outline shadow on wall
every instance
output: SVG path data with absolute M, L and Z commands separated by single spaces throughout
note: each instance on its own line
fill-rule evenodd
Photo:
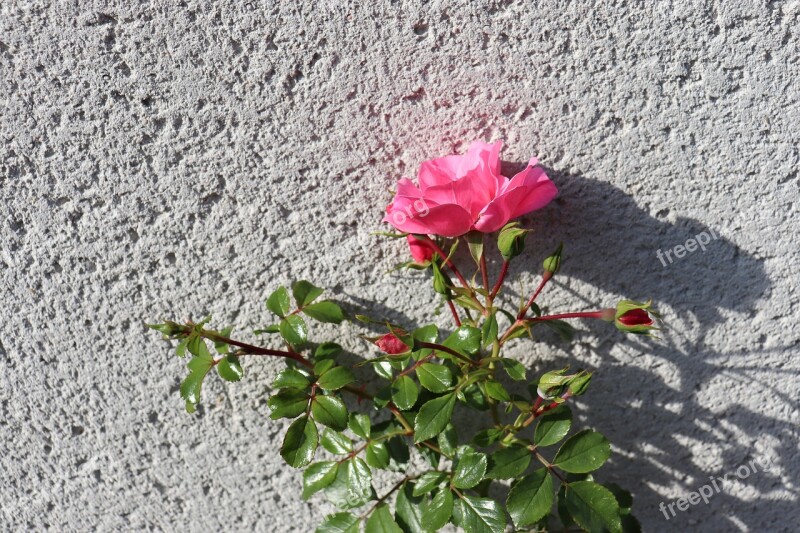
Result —
M 621 397 L 609 396 L 606 389 L 587 399 L 591 407 L 591 422 L 632 459 L 627 460 L 619 453 L 601 479 L 618 482 L 635 493 L 634 513 L 646 524 L 645 529 L 665 530 L 701 524 L 706 531 L 756 530 L 771 522 L 780 531 L 787 517 L 797 514 L 797 502 L 772 498 L 777 491 L 792 492 L 791 486 L 782 481 L 779 468 L 749 476 L 739 482 L 752 488 L 755 495 L 751 501 L 740 500 L 724 489 L 703 502 L 666 519 L 659 505 L 664 499 L 654 487 L 678 488 L 683 497 L 709 483 L 709 477 L 730 474 L 761 455 L 751 446 L 767 432 L 781 444 L 775 452 L 786 479 L 798 479 L 800 468 L 795 454 L 799 446 L 797 428 L 783 420 L 766 418 L 757 409 L 765 401 L 777 401 L 788 405 L 787 414 L 799 408 L 797 399 L 758 380 L 751 372 L 770 370 L 758 353 L 719 353 L 709 349 L 705 337 L 724 320 L 721 309 L 755 317 L 754 303 L 769 294 L 769 284 L 762 261 L 751 256 L 724 237 L 724 229 L 709 228 L 698 221 L 680 217 L 675 224 L 666 221 L 668 208 L 657 214 L 657 219 L 637 206 L 631 197 L 608 183 L 546 169 L 562 193 L 554 206 L 537 215 L 541 224 L 557 229 L 547 235 L 535 232 L 529 238 L 521 263 L 537 266 L 559 241 L 565 242 L 563 277 L 580 279 L 607 292 L 633 299 L 653 298 L 657 305 L 668 306 L 676 313 L 665 320 L 693 324 L 689 339 L 677 331 L 665 331 L 661 342 L 613 334 L 593 349 L 604 359 L 605 384 L 623 384 Z M 752 403 L 714 412 L 702 400 L 705 386 L 719 377 L 753 391 Z M 611 353 L 615 342 L 629 343 L 632 353 L 646 353 L 657 366 L 667 365 L 669 376 L 615 361 Z M 698 443 L 716 451 L 715 471 L 700 469 L 693 462 L 689 442 Z M 673 248 L 701 234 L 716 235 L 705 246 L 676 259 Z M 592 329 L 602 338 L 606 324 L 582 324 L 578 327 Z M 672 263 L 658 258 L 657 251 L 672 250 Z M 749 342 L 747 323 L 742 319 L 741 336 Z M 597 302 L 586 302 L 586 309 L 597 306 Z M 746 439 L 750 445 L 736 444 Z

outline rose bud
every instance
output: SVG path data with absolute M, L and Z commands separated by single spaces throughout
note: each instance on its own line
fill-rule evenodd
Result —
M 427 265 L 433 257 L 434 253 L 433 249 L 427 244 L 427 242 L 412 235 L 408 235 L 407 240 L 411 254 L 415 262 L 419 264 L 423 264 Z
M 646 334 L 651 330 L 658 329 L 655 325 L 655 319 L 659 317 L 651 308 L 652 300 L 643 303 L 626 300 L 619 302 L 615 313 L 614 320 L 616 327 L 623 331 L 639 334 Z
M 404 353 L 409 351 L 410 347 L 405 344 L 398 336 L 390 332 L 377 339 L 374 343 L 379 349 L 388 354 L 392 355 Z

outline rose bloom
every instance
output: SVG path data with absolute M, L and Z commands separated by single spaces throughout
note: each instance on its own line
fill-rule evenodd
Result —
M 465 155 L 452 155 L 423 162 L 418 173 L 419 187 L 406 177 L 398 181 L 396 196 L 386 209 L 384 220 L 400 231 L 417 234 L 432 234 L 447 237 L 456 237 L 473 230 L 485 233 L 490 233 L 498 230 L 511 220 L 547 205 L 557 195 L 557 189 L 540 167 L 536 158 L 532 158 L 525 169 L 510 179 L 500 174 L 499 152 L 502 146 L 502 140 L 491 144 L 475 140 Z

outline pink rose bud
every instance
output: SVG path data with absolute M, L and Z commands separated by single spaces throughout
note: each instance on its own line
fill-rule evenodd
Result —
M 384 352 L 391 355 L 404 353 L 411 349 L 404 342 L 393 333 L 388 333 L 373 342 Z
M 500 229 L 512 220 L 548 204 L 557 194 L 556 187 L 539 166 L 536 158 L 531 159 L 526 168 L 511 178 L 503 176 L 500 172 L 499 152 L 502 146 L 502 140 L 491 144 L 475 140 L 464 155 L 452 155 L 423 162 L 418 173 L 418 184 L 414 184 L 409 178 L 402 178 L 397 185 L 397 192 L 392 202 L 386 209 L 386 214 L 383 220 L 403 232 L 450 237 L 461 236 L 472 230 L 484 233 L 491 233 Z
M 426 241 L 417 238 L 412 235 L 408 235 L 407 240 L 411 254 L 415 262 L 421 264 L 426 264 L 433 258 L 434 252 L 432 248 L 428 245 Z
M 652 302 L 650 301 L 643 303 L 625 300 L 620 302 L 617 306 L 614 318 L 615 324 L 620 330 L 632 333 L 641 334 L 648 334 L 649 330 L 658 329 L 655 325 L 655 319 L 659 316 L 651 308 Z

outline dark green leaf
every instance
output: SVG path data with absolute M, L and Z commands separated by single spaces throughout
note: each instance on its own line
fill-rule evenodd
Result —
M 384 502 L 376 507 L 368 519 L 365 526 L 365 533 L 403 533 L 402 530 L 395 521 L 388 506 Z
M 507 402 L 511 399 L 509 394 L 505 388 L 499 382 L 493 381 L 486 381 L 484 385 L 486 390 L 486 393 L 489 397 L 502 402 Z
M 242 368 L 239 362 L 239 357 L 232 355 L 227 355 L 220 359 L 216 366 L 219 375 L 226 381 L 235 382 L 240 380 L 243 374 Z
M 547 446 L 552 445 L 558 442 L 566 436 L 570 429 L 572 421 L 572 413 L 569 407 L 565 405 L 561 405 L 541 417 L 536 427 L 534 435 L 534 443 L 538 446 Z
M 338 356 L 342 351 L 342 347 L 338 344 L 334 342 L 324 342 L 317 347 L 314 354 L 314 358 L 319 361 L 325 359 L 332 359 Z
M 524 472 L 530 463 L 531 459 L 531 453 L 527 448 L 518 446 L 501 449 L 492 454 L 489 458 L 488 470 L 486 474 L 486 478 L 499 479 L 509 479 L 516 478 Z
M 354 413 L 350 415 L 348 425 L 351 431 L 358 436 L 365 439 L 369 439 L 371 432 L 371 423 L 369 418 L 367 415 Z
M 333 461 L 324 461 L 310 464 L 305 470 L 303 476 L 303 491 L 302 495 L 303 499 L 307 499 L 312 495 L 330 485 L 335 480 L 338 469 L 338 463 Z
M 424 363 L 416 368 L 416 373 L 421 385 L 432 392 L 437 393 L 441 393 L 447 390 L 451 387 L 453 378 L 452 373 L 449 368 L 443 365 L 434 363 Z
M 454 503 L 452 492 L 446 487 L 435 494 L 430 502 L 425 502 L 423 505 L 422 517 L 423 515 L 423 522 L 429 531 L 437 531 L 446 525 L 452 516 Z
M 306 416 L 302 416 L 293 422 L 288 429 L 281 448 L 281 455 L 288 464 L 295 468 L 300 468 L 309 464 L 312 460 L 318 444 L 318 434 L 315 423 Z
M 337 390 L 355 381 L 355 377 L 351 371 L 345 367 L 337 366 L 326 371 L 321 375 L 317 381 L 320 388 L 327 390 Z
M 487 468 L 487 457 L 482 453 L 472 451 L 462 455 L 458 460 L 454 472 L 452 483 L 456 488 L 465 489 L 471 488 L 475 486 L 482 480 Z
M 483 234 L 476 230 L 472 230 L 465 235 L 471 255 L 476 264 L 480 266 L 484 251 Z
M 525 368 L 523 364 L 517 361 L 512 359 L 504 358 L 501 362 L 504 369 L 511 379 L 518 381 L 525 380 L 526 376 L 526 372 Z
M 610 455 L 610 443 L 603 435 L 588 428 L 572 436 L 561 446 L 553 460 L 553 464 L 564 471 L 572 473 L 586 473 L 600 468 Z
M 506 507 L 516 527 L 521 528 L 536 523 L 549 513 L 554 501 L 554 488 L 552 478 L 546 468 L 540 468 L 530 475 L 524 477 L 514 484 L 509 493 L 507 500 Z
M 396 509 L 396 515 L 398 523 L 405 533 L 427 533 L 428 529 L 423 524 L 421 504 L 424 498 L 420 496 L 413 496 L 413 484 L 406 482 L 399 490 L 395 505 Z
M 453 457 L 456 452 L 458 444 L 458 437 L 454 426 L 450 423 L 448 423 L 444 430 L 438 436 L 437 440 L 439 447 L 444 455 L 448 457 Z
M 316 528 L 316 533 L 358 533 L 360 520 L 356 515 L 348 512 L 342 512 L 326 516 L 321 525 Z
M 489 447 L 504 436 L 504 431 L 500 428 L 494 428 L 494 427 L 479 431 L 473 438 L 472 440 L 474 444 L 480 447 Z
M 393 379 L 394 368 L 390 361 L 380 361 L 372 364 L 374 370 L 377 375 L 382 378 L 389 380 Z
M 557 333 L 563 341 L 568 342 L 574 337 L 576 329 L 572 325 L 562 320 L 545 320 L 540 322 Z
M 406 470 L 406 465 L 410 458 L 410 453 L 409 448 L 405 440 L 400 437 L 394 437 L 385 442 L 390 456 L 390 460 L 389 469 L 396 471 L 402 471 Z
M 258 335 L 265 334 L 270 334 L 279 333 L 280 329 L 279 324 L 274 324 L 264 327 L 266 328 L 258 329 L 254 330 L 254 334 Z
M 320 376 L 335 366 L 335 361 L 331 359 L 323 359 L 318 361 L 314 364 L 313 369 L 314 373 L 318 376 Z
M 416 385 L 412 379 L 406 375 L 396 379 L 392 385 L 392 398 L 395 405 L 401 410 L 405 411 L 411 409 L 417 401 L 418 395 L 418 390 Z
M 302 391 L 288 389 L 290 390 L 282 390 L 268 399 L 268 406 L 271 410 L 270 418 L 274 420 L 281 418 L 294 418 L 306 411 L 308 404 L 309 396 Z
M 486 346 L 496 340 L 498 335 L 498 325 L 495 313 L 492 313 L 484 322 L 481 329 L 482 345 Z
M 281 320 L 279 328 L 280 328 L 280 333 L 284 340 L 293 346 L 301 346 L 306 342 L 308 330 L 305 321 L 299 315 L 291 315 Z
M 462 393 L 463 393 L 464 402 L 475 409 L 484 411 L 490 408 L 488 401 L 478 385 L 477 384 L 473 384 L 463 389 Z
M 289 295 L 287 289 L 284 287 L 279 287 L 268 297 L 266 305 L 269 310 L 276 315 L 282 318 L 289 312 L 290 304 Z
M 384 442 L 370 442 L 367 447 L 366 452 L 366 460 L 367 464 L 375 468 L 384 469 L 388 467 L 390 462 L 389 452 Z
M 614 495 L 606 488 L 592 481 L 577 481 L 569 484 L 565 490 L 565 505 L 570 514 L 577 524 L 587 531 L 596 532 L 608 531 L 612 533 L 622 533 L 619 507 Z
M 326 300 L 308 305 L 303 308 L 303 313 L 321 322 L 340 324 L 344 319 L 344 313 L 339 305 L 329 300 Z
M 352 452 L 353 448 L 352 441 L 346 436 L 339 432 L 329 429 L 325 429 L 322 436 L 320 443 L 324 449 L 333 454 L 340 455 Z
M 453 517 L 454 523 L 464 529 L 465 533 L 503 533 L 506 523 L 505 514 L 500 505 L 492 499 L 475 497 L 465 494 L 454 502 Z
M 371 483 L 372 477 L 370 468 L 363 460 L 358 457 L 354 457 L 343 463 L 347 469 L 346 484 L 348 495 L 350 502 L 365 502 L 372 498 L 373 490 Z
M 429 471 L 420 476 L 416 482 L 413 492 L 413 496 L 418 496 L 423 495 L 439 487 L 440 484 L 446 479 L 447 475 L 445 472 L 435 471 Z
M 318 297 L 323 293 L 323 289 L 317 287 L 305 280 L 301 280 L 292 284 L 292 291 L 298 307 L 302 308 L 314 301 Z
M 333 396 L 316 395 L 312 402 L 311 407 L 311 413 L 316 421 L 333 429 L 339 431 L 346 429 L 348 418 L 348 414 L 344 401 L 337 397 Z
M 476 354 L 479 350 L 481 345 L 481 331 L 475 327 L 464 325 L 459 328 L 450 335 L 442 344 L 463 354 L 472 355 Z M 445 356 L 442 352 L 440 355 Z
M 443 430 L 449 422 L 452 416 L 455 404 L 455 394 L 450 393 L 429 401 L 422 406 L 416 418 L 414 425 L 415 432 L 414 441 L 419 442 L 435 437 Z
M 187 339 L 187 348 L 192 355 L 197 356 L 201 356 L 201 350 L 205 350 L 206 354 L 208 351 L 204 339 L 196 333 L 192 333 Z
M 299 389 L 301 390 L 309 387 L 311 382 L 308 376 L 299 370 L 292 368 L 284 368 L 279 374 L 273 383 L 273 388 L 286 388 Z

